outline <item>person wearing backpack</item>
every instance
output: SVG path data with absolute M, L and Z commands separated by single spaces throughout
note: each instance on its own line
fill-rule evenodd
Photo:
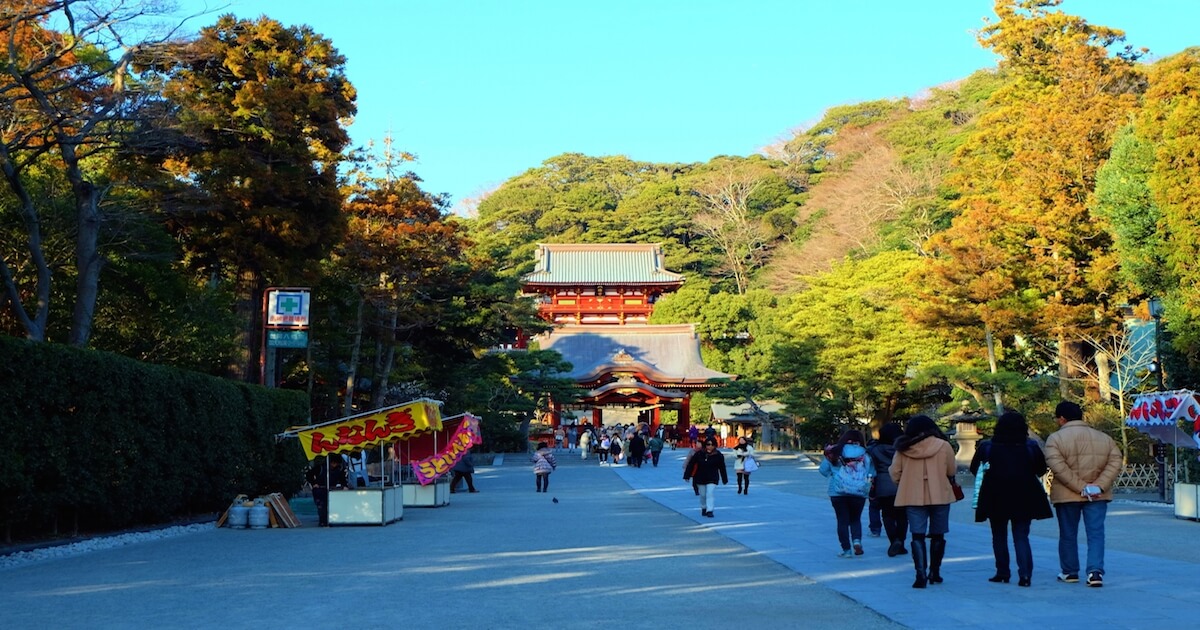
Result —
M 846 430 L 836 444 L 826 450 L 826 458 L 821 462 L 819 470 L 822 475 L 829 478 L 828 494 L 836 516 L 838 541 L 842 547 L 838 557 L 849 558 L 863 554 L 861 517 L 875 474 L 874 466 L 866 452 L 862 433 L 856 430 Z

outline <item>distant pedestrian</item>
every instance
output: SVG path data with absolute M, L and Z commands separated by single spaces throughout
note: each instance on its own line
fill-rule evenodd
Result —
M 661 435 L 656 435 L 650 438 L 648 446 L 651 456 L 652 463 L 654 467 L 658 467 L 660 457 L 665 445 L 664 441 Z
M 470 453 L 466 453 L 451 469 L 452 473 L 450 492 L 455 494 L 464 480 L 470 493 L 474 493 L 478 492 L 473 483 L 473 474 L 475 470 Z
M 755 450 L 745 437 L 740 437 L 737 444 L 734 449 L 735 460 L 734 467 L 738 488 L 738 494 L 748 494 L 750 483 L 750 476 L 753 471 L 757 469 L 757 463 L 754 458 Z M 751 470 L 747 470 L 747 464 L 749 461 Z
M 628 444 L 629 450 L 629 461 L 630 465 L 636 468 L 640 468 L 643 462 L 646 450 L 646 444 L 644 439 L 640 433 L 635 433 L 629 440 Z
M 608 465 L 609 461 L 609 455 L 611 447 L 611 438 L 607 435 L 602 435 L 597 449 L 598 457 L 600 465 Z
M 728 485 L 728 474 L 723 455 L 716 447 L 716 440 L 708 439 L 703 444 L 703 449 L 695 453 L 690 459 L 685 469 L 684 480 L 692 481 L 700 497 L 702 516 L 714 518 L 715 496 L 715 490 L 718 482 Z
M 537 492 L 546 492 L 548 488 L 550 474 L 556 469 L 556 460 L 548 445 L 544 442 L 540 442 L 537 450 L 532 457 L 533 466 L 533 470 L 535 477 Z
M 1072 583 L 1079 581 L 1078 525 L 1082 516 L 1087 540 L 1086 584 L 1091 587 L 1103 587 L 1105 540 L 1105 521 L 1108 503 L 1112 500 L 1112 487 L 1122 467 L 1121 452 L 1112 438 L 1086 424 L 1079 404 L 1063 401 L 1056 408 L 1056 419 L 1060 428 L 1046 440 L 1045 459 L 1053 475 L 1050 498 L 1054 505 L 1059 527 L 1059 558 L 1061 570 L 1057 581 Z
M 592 437 L 590 431 L 584 431 L 579 437 L 579 443 L 581 454 L 581 459 L 586 460 L 589 458 Z
M 904 434 L 896 442 L 896 452 L 889 470 L 891 478 L 897 485 L 896 506 L 905 508 L 911 535 L 910 548 L 916 573 L 913 588 L 926 588 L 926 584 L 939 584 L 943 582 L 940 570 L 946 547 L 945 535 L 949 529 L 950 504 L 956 500 L 951 483 L 957 472 L 953 449 L 945 436 L 929 416 L 920 415 L 909 418 Z M 930 538 L 926 549 L 926 535 Z
M 611 437 L 610 442 L 610 452 L 613 465 L 618 465 L 622 461 L 623 451 L 623 444 L 620 435 L 616 434 Z
M 819 466 L 819 473 L 829 478 L 828 493 L 836 518 L 836 530 L 841 549 L 839 557 L 848 558 L 863 554 L 861 517 L 875 472 L 872 460 L 867 456 L 862 433 L 856 430 L 847 430 L 840 437 L 838 442 L 828 450 L 828 455 Z
M 690 425 L 688 429 L 688 433 L 689 445 L 693 448 L 701 448 L 702 446 L 699 442 L 699 430 L 697 425 Z
M 979 485 L 975 522 L 990 521 L 996 572 L 988 581 L 1008 583 L 1011 577 L 1008 548 L 1008 529 L 1011 522 L 1013 546 L 1017 566 L 1018 586 L 1030 587 L 1033 564 L 1029 535 L 1032 520 L 1051 518 L 1052 512 L 1040 478 L 1048 471 L 1044 456 L 1036 441 L 1029 439 L 1026 418 L 1018 412 L 1008 411 L 1001 415 L 996 424 L 993 438 L 980 443 L 969 467 Z
M 565 444 L 566 434 L 562 426 L 558 426 L 554 432 L 554 436 L 556 445 L 555 450 L 562 450 Z
M 578 442 L 578 431 L 576 425 L 570 425 L 567 430 L 567 444 L 568 452 L 574 452 Z

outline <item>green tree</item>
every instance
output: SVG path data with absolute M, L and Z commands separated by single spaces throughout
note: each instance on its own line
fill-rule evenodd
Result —
M 882 253 L 862 261 L 846 260 L 827 274 L 810 278 L 808 289 L 791 300 L 785 315 L 785 328 L 792 338 L 790 344 L 810 349 L 818 366 L 814 372 L 827 374 L 830 390 L 846 395 L 857 417 L 880 422 L 890 421 L 905 401 L 907 383 L 919 367 L 943 358 L 948 352 L 948 343 L 930 330 L 911 324 L 906 315 L 907 306 L 916 294 L 916 288 L 908 282 L 909 273 L 921 263 L 915 254 L 893 251 Z M 809 390 L 812 396 L 822 396 L 824 392 Z
M 174 144 L 159 155 L 163 168 L 179 181 L 191 185 L 201 200 L 192 207 L 172 207 L 167 221 L 185 248 L 189 266 L 202 275 L 236 282 L 248 345 L 248 357 L 242 368 L 247 380 L 255 376 L 261 331 L 261 297 L 266 286 L 311 282 L 315 277 L 318 263 L 346 230 L 337 170 L 348 142 L 346 127 L 355 111 L 355 92 L 344 72 L 345 60 L 328 41 L 306 26 L 286 27 L 273 19 L 241 20 L 226 14 L 215 25 L 202 29 L 198 38 L 174 49 L 174 63 L 155 66 L 165 77 L 163 92 L 173 108 L 177 128 L 187 141 Z

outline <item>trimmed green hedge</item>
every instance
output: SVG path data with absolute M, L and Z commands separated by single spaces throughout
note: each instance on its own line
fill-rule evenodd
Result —
M 268 389 L 171 368 L 146 364 L 113 354 L 0 336 L 0 437 L 7 453 L 0 460 L 0 521 L 10 542 L 13 534 L 39 536 L 67 530 L 101 530 L 168 521 L 185 516 L 223 511 L 237 494 L 294 493 L 301 487 L 306 463 L 301 448 L 293 441 L 276 444 L 274 435 L 289 426 L 307 423 L 309 404 L 303 392 Z

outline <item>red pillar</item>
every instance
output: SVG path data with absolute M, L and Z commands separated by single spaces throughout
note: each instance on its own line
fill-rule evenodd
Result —
M 593 408 L 593 426 L 599 428 L 602 424 L 602 409 L 598 407 Z
M 690 424 L 690 394 L 681 401 L 679 413 L 679 418 L 677 428 L 682 440 L 687 440 L 688 431 Z
M 562 404 L 554 400 L 551 404 L 551 429 L 561 426 L 561 418 Z
M 652 436 L 656 433 L 661 425 L 661 407 L 654 407 L 652 414 L 652 418 L 650 431 Z

